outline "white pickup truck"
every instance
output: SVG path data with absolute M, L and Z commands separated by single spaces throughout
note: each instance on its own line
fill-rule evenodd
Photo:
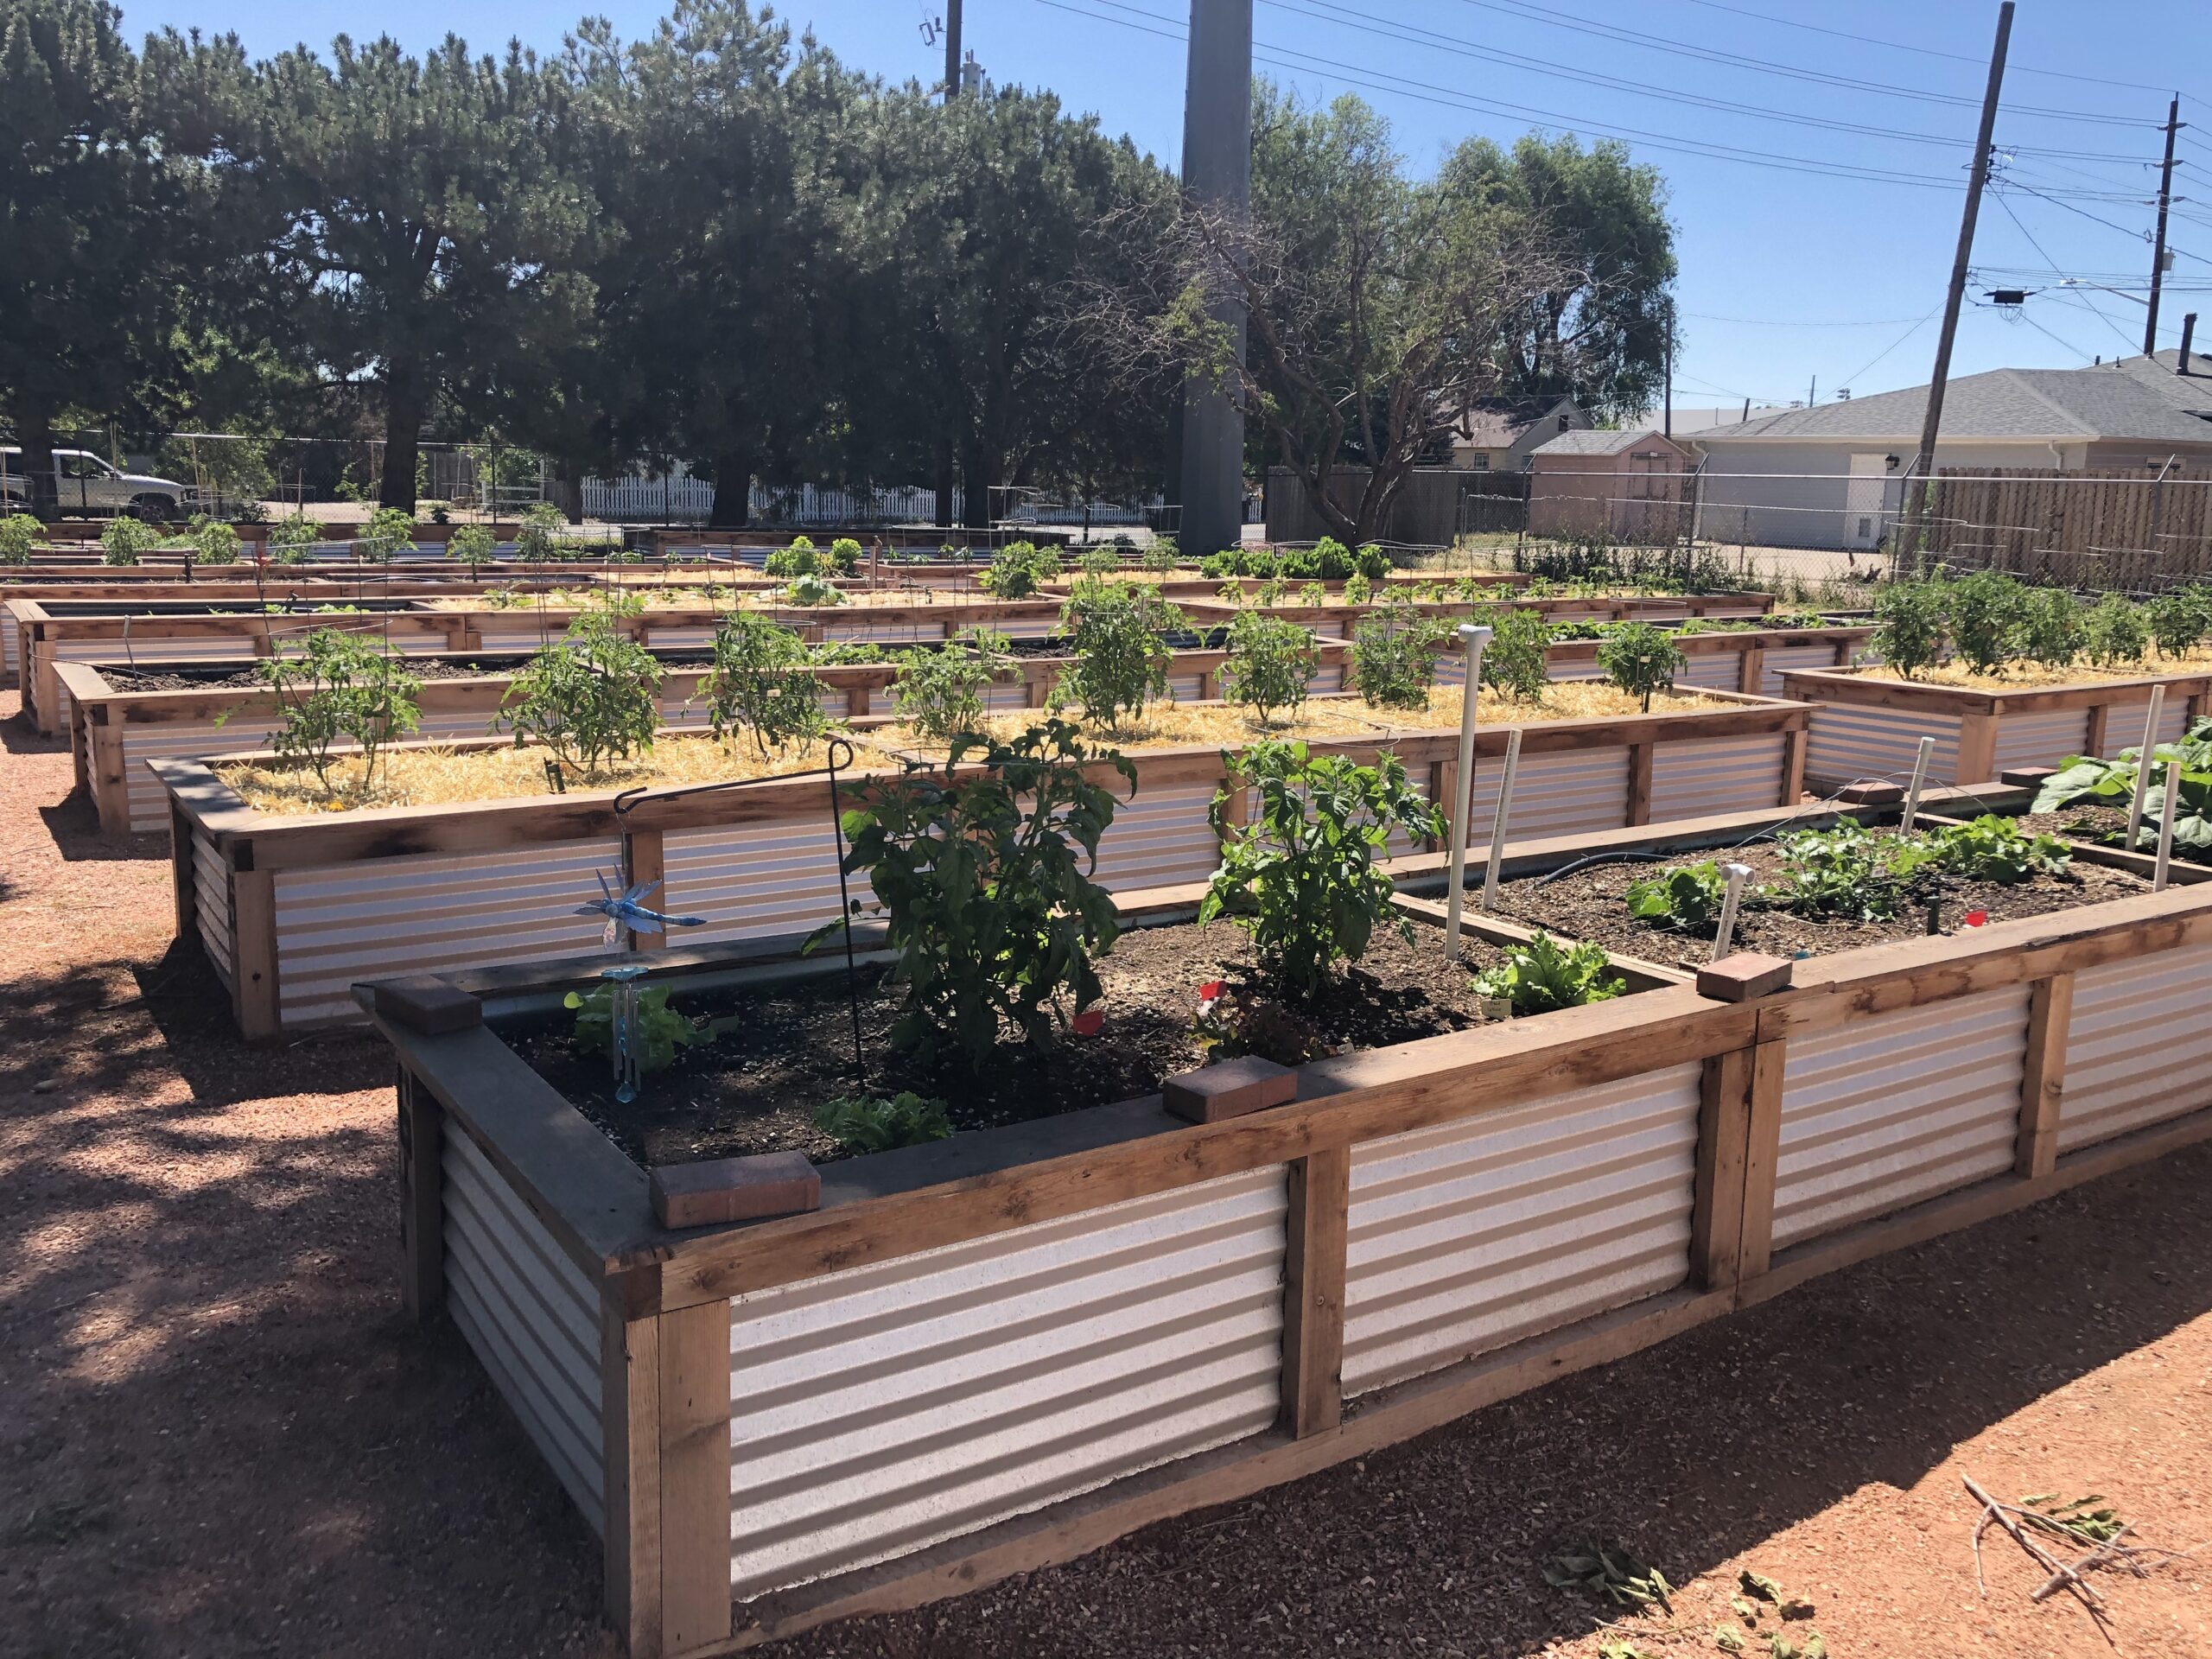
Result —
M 87 450 L 54 449 L 56 505 L 62 513 L 96 516 L 129 514 L 154 523 L 181 518 L 189 493 L 185 485 L 160 478 L 122 473 Z M 0 446 L 0 510 L 15 511 L 29 505 L 30 491 L 20 448 Z

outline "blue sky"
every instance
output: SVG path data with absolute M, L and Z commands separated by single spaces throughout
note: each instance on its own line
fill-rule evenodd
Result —
M 1509 140 L 1534 125 L 1619 137 L 1668 177 L 1681 264 L 1677 409 L 1804 399 L 1815 378 L 1822 403 L 1844 386 L 1860 395 L 1924 381 L 1930 368 L 1997 7 L 1993 0 L 1841 0 L 1816 7 L 1784 0 L 1257 0 L 1255 29 L 1262 71 L 1317 101 L 1356 90 L 1391 119 L 1402 149 L 1423 171 L 1466 135 Z M 2145 310 L 2138 298 L 2147 279 L 2157 168 L 2168 97 L 2179 92 L 2185 129 L 2177 151 L 2174 289 L 2161 308 L 2161 345 L 2176 343 L 2183 311 L 2202 306 L 2212 345 L 2212 4 L 2022 0 L 1997 134 L 2005 186 L 1982 212 L 1970 302 L 1996 285 L 2037 290 L 2017 314 L 1970 303 L 1961 324 L 1954 373 L 2003 366 L 2068 366 L 2139 349 Z M 1046 86 L 1173 165 L 1179 151 L 1185 0 L 968 0 L 964 38 L 995 81 Z M 485 49 L 511 37 L 552 51 L 573 18 L 559 7 L 505 0 L 396 0 L 369 9 L 331 0 L 124 0 L 128 30 L 171 24 L 238 33 L 255 53 L 384 30 L 417 48 L 453 29 Z M 944 0 L 800 0 L 781 12 L 855 65 L 892 78 L 934 78 L 943 60 L 920 30 Z M 624 35 L 645 33 L 663 9 L 648 0 L 604 8 Z

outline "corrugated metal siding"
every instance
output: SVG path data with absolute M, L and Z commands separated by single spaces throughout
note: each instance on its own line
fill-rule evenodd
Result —
M 1779 1248 L 1922 1201 L 2003 1173 L 2013 1166 L 2027 1019 L 2027 990 L 2013 988 L 1899 1012 L 1789 1041 L 1783 1087 L 1773 1243 Z
M 21 631 L 12 615 L 0 608 L 0 677 L 12 684 L 19 671 L 21 659 Z
M 1196 672 L 1183 674 L 1171 674 L 1168 683 L 1171 699 L 1179 704 L 1201 701 L 1203 694 L 1202 684 L 1203 676 Z
M 733 1309 L 734 1590 L 741 1598 L 908 1552 L 1268 1427 L 1279 1409 L 1286 1195 L 1279 1166 L 735 1299 Z
M 1620 827 L 1627 823 L 1628 759 L 1625 747 L 1523 754 L 1518 768 L 1508 828 L 1508 840 L 1516 841 Z M 1503 771 L 1503 756 L 1478 758 L 1472 786 L 1469 836 L 1471 846 L 1487 848 Z
M 2150 710 L 2147 698 L 2141 702 L 2112 707 L 2107 715 L 2101 753 L 2103 758 L 2116 758 L 2121 750 L 2140 747 Z M 2162 704 L 2158 742 L 2173 742 L 2184 736 L 2190 723 L 2187 697 L 2172 696 Z
M 2087 745 L 2088 711 L 2085 709 L 2005 714 L 1997 720 L 1993 771 L 1999 774 L 2009 768 L 2030 766 L 2056 766 L 2068 757 L 2080 755 Z
M 195 911 L 204 950 L 226 988 L 235 988 L 234 926 L 228 874 L 222 857 L 205 831 L 194 830 L 192 847 Z
M 1686 666 L 1676 675 L 1675 683 L 1677 686 L 1733 690 L 1738 687 L 1742 671 L 1742 656 L 1737 652 L 1707 652 L 1687 656 Z
M 1091 878 L 1109 889 L 1126 890 L 1206 880 L 1219 863 L 1219 845 L 1209 822 L 1209 809 L 1217 785 L 1211 784 L 1140 789 L 1134 798 L 1119 802 L 1113 822 L 1101 840 L 1097 866 Z M 1112 785 L 1118 800 L 1127 787 L 1117 779 Z
M 2062 1154 L 2212 1104 L 2212 1019 L 2206 1018 L 2207 993 L 2212 993 L 2212 945 L 2162 952 L 2082 971 L 2076 976 L 2067 1050 L 2058 1141 Z
M 1929 770 L 1929 781 L 1948 784 L 1955 781 L 1961 721 L 1958 716 L 1850 704 L 1815 702 L 1812 717 L 1806 765 L 1807 782 L 1817 790 L 1830 790 L 1859 779 L 1891 779 L 1903 783 L 1910 779 L 1920 736 L 1926 734 L 1936 740 Z
M 566 632 L 566 625 L 523 613 L 505 618 L 480 618 L 474 628 L 485 652 L 535 652 L 561 640 Z
M 444 1272 L 448 1310 L 501 1395 L 593 1528 L 603 1530 L 603 1453 L 598 1300 L 594 1286 L 563 1252 L 466 1132 L 454 1124 L 442 1136 Z
M 281 870 L 273 878 L 280 1019 L 285 1026 L 360 1019 L 347 988 L 356 982 L 394 976 L 523 963 L 601 950 L 601 918 L 573 915 L 576 907 L 599 896 L 598 873 L 619 870 L 619 841 L 609 838 L 505 849 L 496 853 L 459 855 L 426 855 L 368 860 L 323 869 Z
M 139 644 L 135 653 L 149 660 L 168 662 L 250 662 L 255 658 L 251 639 L 245 638 L 172 639 L 155 637 Z M 52 661 L 128 661 L 133 652 L 126 651 L 123 642 L 113 639 L 65 639 L 52 642 L 49 650 Z M 56 695 L 54 717 L 57 731 L 66 728 L 73 698 L 57 677 L 54 683 Z
M 820 811 L 802 819 L 669 833 L 664 839 L 664 898 L 673 912 L 709 917 L 708 925 L 679 931 L 676 941 L 687 945 L 809 931 L 836 918 L 839 912 L 838 848 L 824 785 Z M 872 905 L 873 891 L 864 873 L 850 877 L 851 897 Z
M 1785 671 L 1819 669 L 1835 666 L 1835 648 L 1829 644 L 1769 647 L 1764 654 L 1759 689 L 1763 695 L 1779 697 L 1785 690 L 1782 676 Z
M 1352 1153 L 1343 1381 L 1347 1395 L 1382 1386 L 1674 1287 L 1687 1280 L 1701 1068 L 1692 1064 L 1356 1147 Z
M 1780 798 L 1786 739 L 1780 733 L 1736 737 L 1668 741 L 1653 746 L 1650 822 L 1775 806 Z

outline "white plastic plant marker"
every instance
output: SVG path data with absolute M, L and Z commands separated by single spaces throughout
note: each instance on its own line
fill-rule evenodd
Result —
M 2132 851 L 2136 846 L 2147 793 L 2150 769 L 2157 743 L 2165 687 L 2161 683 L 2152 686 L 2145 728 L 2139 755 L 2124 846 Z
M 1523 734 L 1520 727 L 1510 729 L 1485 868 L 1482 910 L 1486 914 L 1496 912 L 1502 861 Z
M 2163 801 L 2154 872 L 2154 892 L 2162 892 L 2168 883 L 2172 842 L 2182 773 L 2180 759 L 2174 757 L 2167 760 Z
M 1447 912 L 1445 944 L 1447 961 L 1457 961 L 1460 954 L 1465 859 L 1469 836 L 1475 735 L 1482 655 L 1494 632 L 1487 625 L 1461 624 L 1457 630 L 1466 661 L 1463 685 L 1463 709 L 1449 824 L 1452 839 L 1448 857 Z
M 1710 960 L 1717 963 L 1729 954 L 1744 886 L 1751 873 L 1748 865 L 1732 861 L 1722 866 L 1726 877 L 1724 901 Z
M 1901 833 L 1909 835 L 1913 832 L 1928 768 L 1934 751 L 1935 741 L 1931 736 L 1923 735 L 1919 741 L 1901 825 Z

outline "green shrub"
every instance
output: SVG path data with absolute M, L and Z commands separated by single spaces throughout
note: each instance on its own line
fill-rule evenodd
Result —
M 1444 834 L 1441 811 L 1411 786 L 1398 756 L 1385 750 L 1374 766 L 1362 766 L 1343 754 L 1314 755 L 1306 742 L 1263 740 L 1222 758 L 1236 789 L 1257 791 L 1257 808 L 1246 823 L 1231 823 L 1227 811 L 1230 791 L 1217 791 L 1211 813 L 1223 854 L 1197 918 L 1203 924 L 1224 916 L 1250 934 L 1261 961 L 1304 995 L 1319 991 L 1337 961 L 1363 957 L 1376 925 L 1392 917 L 1393 882 L 1376 867 L 1394 830 L 1421 841 Z M 1409 939 L 1411 927 L 1401 916 L 1396 923 Z
M 826 1103 L 812 1115 L 815 1127 L 835 1140 L 843 1150 L 861 1155 L 948 1139 L 953 1134 L 944 1099 L 902 1091 L 892 1098 L 847 1095 Z
M 194 526 L 192 536 L 199 563 L 207 565 L 222 566 L 238 563 L 240 556 L 241 539 L 232 524 L 220 519 L 205 518 Z
M 1878 587 L 1872 608 L 1876 625 L 1868 643 L 1876 658 L 1907 680 L 1940 660 L 1945 643 L 1942 595 L 1936 584 L 1914 581 L 1895 581 Z
M 1122 583 L 1081 582 L 1063 607 L 1059 626 L 1067 636 L 1071 662 L 1062 672 L 1052 695 L 1055 709 L 1079 702 L 1089 720 L 1111 728 L 1141 716 L 1148 700 L 1168 696 L 1173 652 L 1166 636 L 1186 628 L 1185 617 L 1152 587 Z
M 1640 697 L 1643 710 L 1649 711 L 1654 693 L 1671 690 L 1675 674 L 1688 661 L 1668 632 L 1644 622 L 1623 623 L 1599 645 L 1596 660 L 1610 683 L 1625 692 Z
M 2082 608 L 2070 594 L 2056 587 L 2031 589 L 2024 597 L 2019 632 L 2019 655 L 2047 668 L 2062 668 L 2071 664 L 2081 654 L 2083 645 L 2083 619 Z
M 1003 743 L 966 734 L 955 739 L 943 769 L 913 763 L 902 778 L 877 786 L 868 805 L 843 814 L 847 872 L 868 875 L 896 958 L 889 977 L 905 994 L 889 1036 L 894 1047 L 932 1057 L 950 1052 L 980 1070 L 1008 1026 L 1033 1048 L 1052 1046 L 1055 1020 L 1082 1015 L 1103 994 L 1092 962 L 1109 950 L 1119 929 L 1113 896 L 1090 879 L 1100 839 L 1115 817 L 1114 796 L 1090 776 L 1093 766 L 1109 763 L 1135 790 L 1135 769 L 1116 752 L 1088 748 L 1070 723 L 1053 719 Z M 849 917 L 819 931 L 810 945 L 849 922 Z
M 2149 630 L 2144 613 L 2123 594 L 2107 593 L 2082 619 L 2083 648 L 2091 663 L 2108 668 L 2140 664 L 2145 657 L 2151 642 Z
M 1379 543 L 1370 543 L 1361 545 L 1354 556 L 1355 572 L 1373 581 L 1381 581 L 1389 574 L 1392 565 L 1389 554 Z
M 415 522 L 412 513 L 398 508 L 390 507 L 375 510 L 362 537 L 355 542 L 355 553 L 365 562 L 381 564 L 391 563 L 399 552 L 416 550 L 412 537 Z
M 324 539 L 325 526 L 302 512 L 283 518 L 273 528 L 269 540 L 270 562 L 280 564 L 295 564 L 305 562 L 313 545 Z
M 537 737 L 551 752 L 558 765 L 595 775 L 603 761 L 625 759 L 650 749 L 659 722 L 658 693 L 663 673 L 660 664 L 604 612 L 594 611 L 576 617 L 562 639 L 540 651 L 515 675 L 503 700 L 499 722 L 514 730 L 518 746 L 527 737 Z
M 112 567 L 129 567 L 139 565 L 144 554 L 157 546 L 161 537 L 154 529 L 139 519 L 119 515 L 111 520 L 102 532 L 103 564 Z
M 767 553 L 764 563 L 765 574 L 772 577 L 788 580 L 818 574 L 823 562 L 810 539 L 803 535 L 795 537 L 787 547 Z
M 822 684 L 814 671 L 809 649 L 798 633 L 753 612 L 739 610 L 719 620 L 713 640 L 711 665 L 701 679 L 696 698 L 705 699 L 710 730 L 718 741 L 739 732 L 749 734 L 761 756 L 820 739 L 831 725 L 821 701 Z
M 854 538 L 840 537 L 834 540 L 826 556 L 832 572 L 837 575 L 849 577 L 856 575 L 863 552 L 861 543 Z
M 1318 580 L 1323 575 L 1323 563 L 1319 549 L 1286 549 L 1277 558 L 1276 573 L 1287 582 L 1306 582 Z
M 1236 576 L 1239 574 L 1240 556 L 1236 550 L 1224 550 L 1205 556 L 1199 563 L 1200 575 L 1206 579 L 1218 581 Z
M 1357 607 L 1368 605 L 1374 598 L 1375 588 L 1370 579 L 1357 572 L 1345 580 L 1343 594 L 1348 605 Z
M 1548 654 L 1554 631 L 1541 612 L 1531 607 L 1503 607 L 1491 613 L 1486 618 L 1494 633 L 1482 657 L 1480 683 L 1517 702 L 1539 701 L 1550 682 Z M 1671 684 L 1671 669 L 1667 682 Z
M 486 525 L 473 523 L 455 527 L 447 542 L 447 556 L 473 571 L 494 561 L 497 552 L 497 541 L 492 530 Z
M 515 537 L 517 559 L 527 562 L 544 562 L 553 558 L 556 551 L 556 540 L 566 528 L 566 519 L 558 508 L 548 502 L 533 503 L 523 512 Z
M 980 578 L 981 586 L 998 598 L 1010 600 L 1033 596 L 1047 582 L 1060 575 L 1061 563 L 1058 550 L 1050 547 L 1040 548 L 1024 541 L 1009 543 L 995 553 L 989 568 Z
M 1267 549 L 1249 549 L 1240 551 L 1237 574 L 1264 581 L 1274 579 L 1281 574 L 1281 558 L 1274 550 Z
M 2145 608 L 2145 625 L 2162 657 L 2180 658 L 2191 654 L 2212 629 L 2212 591 L 2196 584 L 2167 589 L 2149 601 Z
M 1352 551 L 1333 537 L 1323 537 L 1313 550 L 1317 575 L 1323 581 L 1345 581 L 1355 574 L 1357 568 Z
M 1948 630 L 1954 649 L 1972 671 L 1981 674 L 1999 674 L 2013 654 L 2024 613 L 2025 589 L 2012 576 L 1993 570 L 1980 570 L 1942 588 Z
M 24 565 L 32 563 L 34 549 L 45 537 L 46 531 L 41 520 L 29 514 L 15 513 L 0 519 L 0 565 Z
M 365 785 L 378 753 L 385 745 L 418 728 L 420 681 L 406 672 L 397 658 L 371 645 L 360 635 L 329 626 L 311 630 L 298 651 L 261 659 L 257 670 L 273 693 L 284 722 L 270 739 L 270 750 L 293 762 L 306 762 L 327 788 L 333 745 L 343 740 L 357 746 L 362 756 Z
M 1298 624 L 1257 611 L 1241 611 L 1229 630 L 1227 658 L 1217 674 L 1224 699 L 1253 709 L 1262 725 L 1272 724 L 1274 712 L 1301 708 L 1319 666 L 1319 654 L 1310 631 Z
M 891 694 L 899 718 L 922 735 L 939 741 L 974 732 L 984 717 L 983 692 L 998 674 L 1012 665 L 1007 635 L 977 626 L 937 649 L 915 649 L 900 653 Z
M 1535 1014 L 1617 998 L 1627 989 L 1625 981 L 1611 973 L 1606 952 L 1594 942 L 1576 942 L 1563 948 L 1546 932 L 1539 929 L 1528 943 L 1503 946 L 1504 961 L 1474 976 L 1473 985 L 1477 995 L 1509 1001 L 1516 1014 Z
M 1376 708 L 1426 709 L 1436 663 L 1452 631 L 1448 625 L 1408 605 L 1395 602 L 1384 610 L 1364 616 L 1355 626 L 1351 653 L 1351 683 L 1366 704 Z

